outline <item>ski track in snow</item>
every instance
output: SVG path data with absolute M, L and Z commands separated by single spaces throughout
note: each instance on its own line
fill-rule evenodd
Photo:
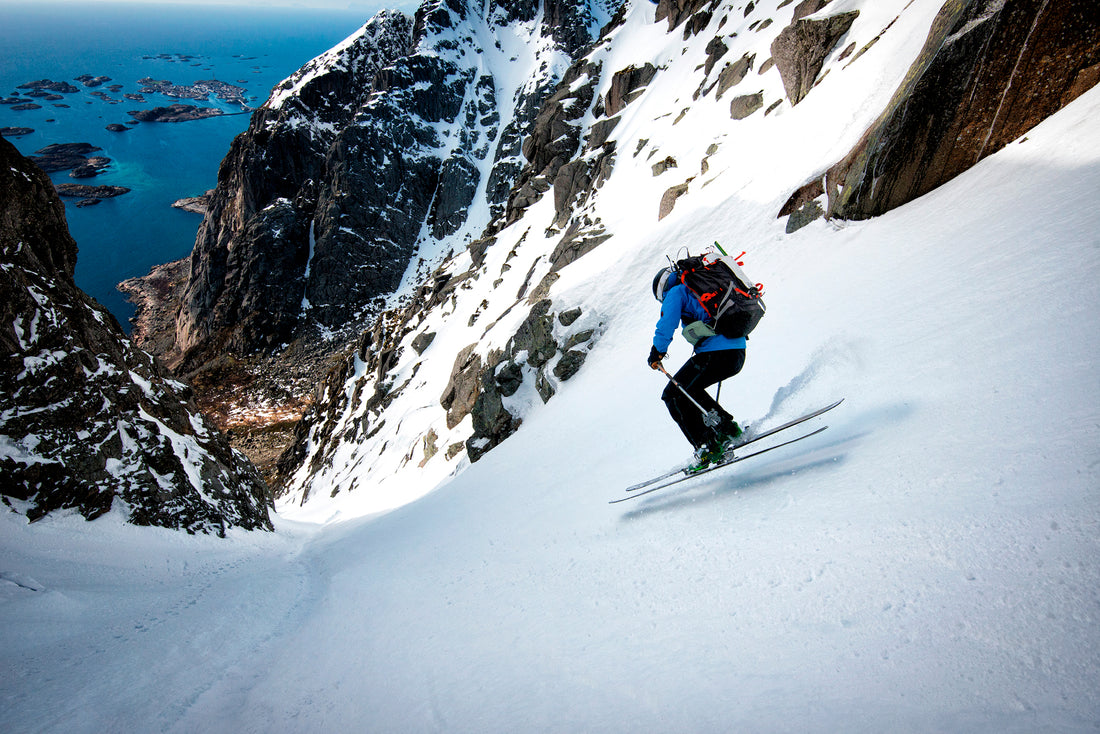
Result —
M 878 219 L 835 225 L 819 221 L 788 237 L 773 214 L 789 191 L 771 177 L 838 156 L 818 147 L 809 162 L 782 160 L 760 172 L 763 202 L 752 200 L 751 144 L 728 140 L 710 164 L 726 184 L 693 189 L 659 225 L 647 218 L 671 178 L 655 182 L 630 152 L 654 122 L 650 93 L 668 110 L 676 92 L 659 74 L 654 88 L 623 112 L 619 167 L 602 192 L 616 237 L 565 270 L 551 295 L 610 321 L 582 370 L 506 442 L 417 502 L 366 518 L 354 494 L 338 496 L 315 514 L 343 519 L 323 526 L 278 517 L 276 534 L 231 532 L 227 541 L 126 526 L 116 515 L 90 522 L 58 515 L 28 526 L 8 512 L 0 522 L 0 731 L 315 732 L 319 731 L 762 732 L 1095 732 L 1100 725 L 1100 515 L 1099 218 L 1094 199 L 1100 187 L 1100 87 L 937 191 Z M 765 428 L 844 396 L 845 404 L 806 426 L 830 425 L 822 435 L 623 505 L 606 505 L 626 486 L 684 461 L 687 447 L 659 401 L 663 380 L 642 364 L 657 313 L 648 290 L 655 264 L 682 243 L 717 239 L 750 248 L 747 270 L 767 285 L 768 315 L 752 338 L 745 370 L 723 387 L 722 399 L 738 418 Z M 849 72 L 834 71 L 796 110 L 782 107 L 768 123 L 791 132 L 816 119 L 831 132 L 847 124 L 845 108 L 829 113 L 829 95 L 867 94 L 866 123 L 892 91 L 882 55 L 917 46 L 936 3 L 919 3 Z M 660 145 L 689 162 L 707 142 L 690 117 Z M 877 33 L 900 9 L 847 0 L 834 10 L 866 9 L 861 41 Z M 621 31 L 680 48 L 679 40 L 632 17 Z M 617 262 L 623 279 L 594 290 L 591 274 Z M 617 46 L 608 69 L 629 63 Z M 679 344 L 669 363 L 688 357 Z

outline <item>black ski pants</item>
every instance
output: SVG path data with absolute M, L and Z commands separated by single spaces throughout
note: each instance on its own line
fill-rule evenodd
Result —
M 716 411 L 722 420 L 717 428 L 706 427 L 703 412 L 686 397 L 683 392 L 670 381 L 661 395 L 671 416 L 680 428 L 689 442 L 697 449 L 716 439 L 718 432 L 729 433 L 734 420 L 705 389 L 739 373 L 745 362 L 745 349 L 731 349 L 694 354 L 673 377 L 678 384 L 700 405 L 707 411 Z

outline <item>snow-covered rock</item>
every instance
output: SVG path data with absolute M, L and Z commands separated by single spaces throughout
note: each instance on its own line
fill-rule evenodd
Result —
M 247 459 L 235 452 L 195 408 L 188 388 L 176 381 L 148 354 L 134 347 L 108 312 L 76 287 L 72 279 L 78 250 L 67 229 L 63 207 L 48 176 L 4 141 L 0 141 L 0 370 L 0 489 L 6 505 L 34 520 L 54 510 L 73 508 L 89 520 L 115 510 L 132 523 L 223 535 L 229 526 L 271 530 L 266 486 Z

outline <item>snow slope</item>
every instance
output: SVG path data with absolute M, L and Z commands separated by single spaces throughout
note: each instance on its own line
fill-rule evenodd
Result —
M 299 518 L 342 516 L 325 526 L 281 518 L 276 535 L 233 533 L 228 542 L 61 516 L 27 527 L 9 513 L 0 517 L 0 731 L 314 732 L 318 731 L 1083 732 L 1100 728 L 1100 366 L 1100 218 L 1094 198 L 1100 187 L 1100 88 L 1096 88 L 1016 142 L 938 190 L 880 219 L 834 226 L 821 220 L 789 236 L 773 218 L 795 164 L 761 153 L 755 170 L 743 161 L 754 146 L 733 139 L 710 162 L 727 176 L 680 199 L 672 215 L 655 226 L 655 202 L 668 182 L 635 176 L 635 197 L 610 224 L 617 237 L 565 270 L 552 295 L 603 317 L 607 329 L 583 368 L 547 405 L 530 411 L 518 433 L 432 493 L 381 516 L 356 517 L 371 508 L 354 493 Z M 647 291 L 659 258 L 683 243 L 718 239 L 750 249 L 746 269 L 766 284 L 769 313 L 751 340 L 746 369 L 722 389 L 722 400 L 742 421 L 767 426 L 844 395 L 822 436 L 626 504 L 608 505 L 623 486 L 682 461 L 688 449 L 659 402 L 662 379 L 643 365 L 657 308 Z M 799 166 L 828 165 L 879 108 L 831 114 L 825 96 L 889 94 L 891 73 L 874 62 L 830 77 L 797 108 L 778 110 L 793 133 L 813 113 L 826 129 Z M 623 279 L 598 293 L 587 277 L 618 258 Z M 625 166 L 602 191 L 607 215 L 628 192 Z M 686 127 L 654 138 L 666 146 L 707 147 Z M 888 35 L 873 49 L 895 54 L 922 39 Z M 620 133 L 620 151 L 652 126 L 640 119 Z M 669 362 L 688 356 L 681 342 Z
M 717 238 L 732 248 L 751 250 L 747 271 L 773 289 L 789 276 L 789 239 L 775 216 L 791 192 L 842 158 L 885 107 L 919 51 L 940 4 L 934 0 L 867 3 L 851 0 L 828 5 L 828 13 L 861 9 L 848 37 L 862 45 L 881 34 L 881 39 L 855 64 L 839 62 L 840 48 L 833 52 L 819 87 L 795 108 L 785 101 L 767 117 L 761 112 L 739 122 L 730 120 L 731 97 L 763 88 L 766 105 L 784 98 L 782 80 L 774 68 L 762 75 L 755 71 L 720 99 L 715 92 L 695 98 L 710 39 L 717 33 L 730 45 L 724 61 L 753 55 L 761 69 L 773 39 L 795 10 L 791 5 L 777 12 L 776 0 L 749 13 L 715 13 L 708 29 L 685 42 L 681 31 L 667 32 L 665 22 L 655 23 L 652 5 L 634 2 L 621 25 L 587 57 L 588 64 L 603 67 L 594 97 L 606 96 L 617 70 L 649 63 L 661 69 L 639 98 L 624 108 L 611 136 L 617 150 L 613 173 L 587 204 L 573 210 L 574 222 L 588 217 L 614 236 L 564 270 L 549 294 L 557 310 L 583 307 L 583 319 L 570 327 L 573 333 L 594 328 L 602 335 L 608 325 L 622 320 L 623 304 L 647 299 L 654 270 L 682 247 L 707 247 Z M 449 249 L 457 253 L 440 267 L 453 276 L 473 275 L 446 308 L 436 308 L 409 337 L 384 382 L 392 386 L 412 386 L 386 398 L 385 412 L 376 415 L 369 401 L 351 397 L 372 395 L 377 381 L 362 364 L 344 386 L 345 408 L 334 431 L 343 441 L 331 454 L 316 425 L 311 453 L 301 464 L 279 509 L 290 517 L 316 522 L 387 511 L 422 496 L 464 468 L 465 452 L 447 460 L 442 450 L 430 457 L 425 448 L 429 438 L 440 448 L 464 443 L 474 433 L 470 417 L 453 426 L 440 404 L 458 354 L 472 343 L 483 357 L 504 349 L 532 308 L 517 292 L 532 289 L 551 271 L 551 256 L 564 234 L 555 224 L 554 196 L 547 194 L 513 225 L 498 233 L 480 268 L 474 267 L 462 237 L 439 241 L 436 255 Z M 522 418 L 541 407 L 534 370 L 528 364 L 521 392 L 505 401 L 510 412 Z M 671 215 L 657 223 L 658 206 L 666 189 L 683 182 L 689 187 Z M 423 356 L 409 344 L 415 334 L 438 333 Z M 659 177 L 652 174 L 652 164 L 671 157 L 678 165 Z M 768 34 L 751 30 L 767 17 L 776 18 Z M 557 362 L 551 360 L 541 375 L 547 380 Z M 645 332 L 654 316 L 644 307 Z M 586 127 L 593 122 L 591 109 L 580 122 Z M 398 292 L 392 300 L 397 303 L 410 294 Z M 434 268 L 431 253 L 420 253 Z

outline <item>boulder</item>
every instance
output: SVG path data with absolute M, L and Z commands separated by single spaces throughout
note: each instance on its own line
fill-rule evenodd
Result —
M 659 161 L 651 166 L 653 176 L 658 176 L 664 173 L 668 170 L 677 167 L 677 160 L 671 156 L 667 156 L 663 160 Z
M 567 381 L 579 371 L 587 356 L 587 351 L 575 349 L 570 349 L 564 353 L 553 370 L 553 375 L 562 381 Z
M 510 436 L 518 428 L 521 421 L 517 419 L 504 407 L 501 394 L 496 387 L 492 379 L 486 379 L 472 409 L 471 416 L 473 433 L 466 443 L 468 456 L 471 462 L 476 462 L 482 456 Z
M 704 66 L 704 75 L 706 76 L 710 74 L 714 66 L 721 57 L 725 55 L 729 50 L 727 45 L 720 36 L 714 36 L 705 48 L 707 56 Z
M 788 97 L 793 105 L 797 105 L 811 90 L 828 56 L 848 31 L 858 15 L 858 10 L 819 19 L 800 19 L 783 29 L 772 43 L 770 49 L 776 66 L 779 71 Z
M 786 234 L 790 234 L 820 218 L 824 215 L 824 211 L 820 203 L 816 200 L 811 200 L 790 214 L 785 230 Z
M 793 21 L 797 21 L 817 12 L 826 6 L 831 0 L 804 0 L 795 6 L 793 14 Z
M 763 106 L 763 91 L 754 94 L 738 96 L 731 100 L 731 119 L 740 120 L 748 117 Z
M 640 67 L 631 66 L 617 72 L 612 77 L 609 89 L 604 100 L 606 115 L 610 117 L 617 115 L 622 109 L 640 94 L 642 89 L 650 83 L 656 74 L 656 68 L 649 62 Z
M 660 220 L 667 216 L 673 209 L 678 198 L 687 193 L 690 184 L 686 181 L 685 183 L 673 186 L 666 190 L 662 197 L 659 207 L 658 220 Z
M 655 15 L 655 22 L 667 19 L 669 32 L 674 29 L 697 13 L 706 14 L 709 21 L 710 16 L 704 9 L 707 5 L 711 4 L 711 0 L 658 0 Z
M 752 68 L 755 58 L 755 54 L 746 54 L 736 62 L 727 65 L 719 75 L 717 86 L 716 98 L 720 99 L 724 93 L 741 82 Z
M 527 352 L 527 364 L 537 368 L 547 363 L 559 350 L 553 334 L 554 316 L 548 313 L 552 302 L 545 298 L 533 306 L 527 318 L 521 325 L 511 340 L 507 352 L 512 355 L 517 355 L 521 352 Z
M 454 428 L 470 413 L 480 392 L 480 374 L 482 366 L 481 356 L 475 352 L 477 343 L 466 346 L 456 357 L 450 379 L 440 400 L 440 404 L 447 412 L 447 428 Z
M 436 336 L 436 332 L 425 332 L 416 336 L 411 342 L 411 346 L 418 355 L 422 355 L 434 340 Z

